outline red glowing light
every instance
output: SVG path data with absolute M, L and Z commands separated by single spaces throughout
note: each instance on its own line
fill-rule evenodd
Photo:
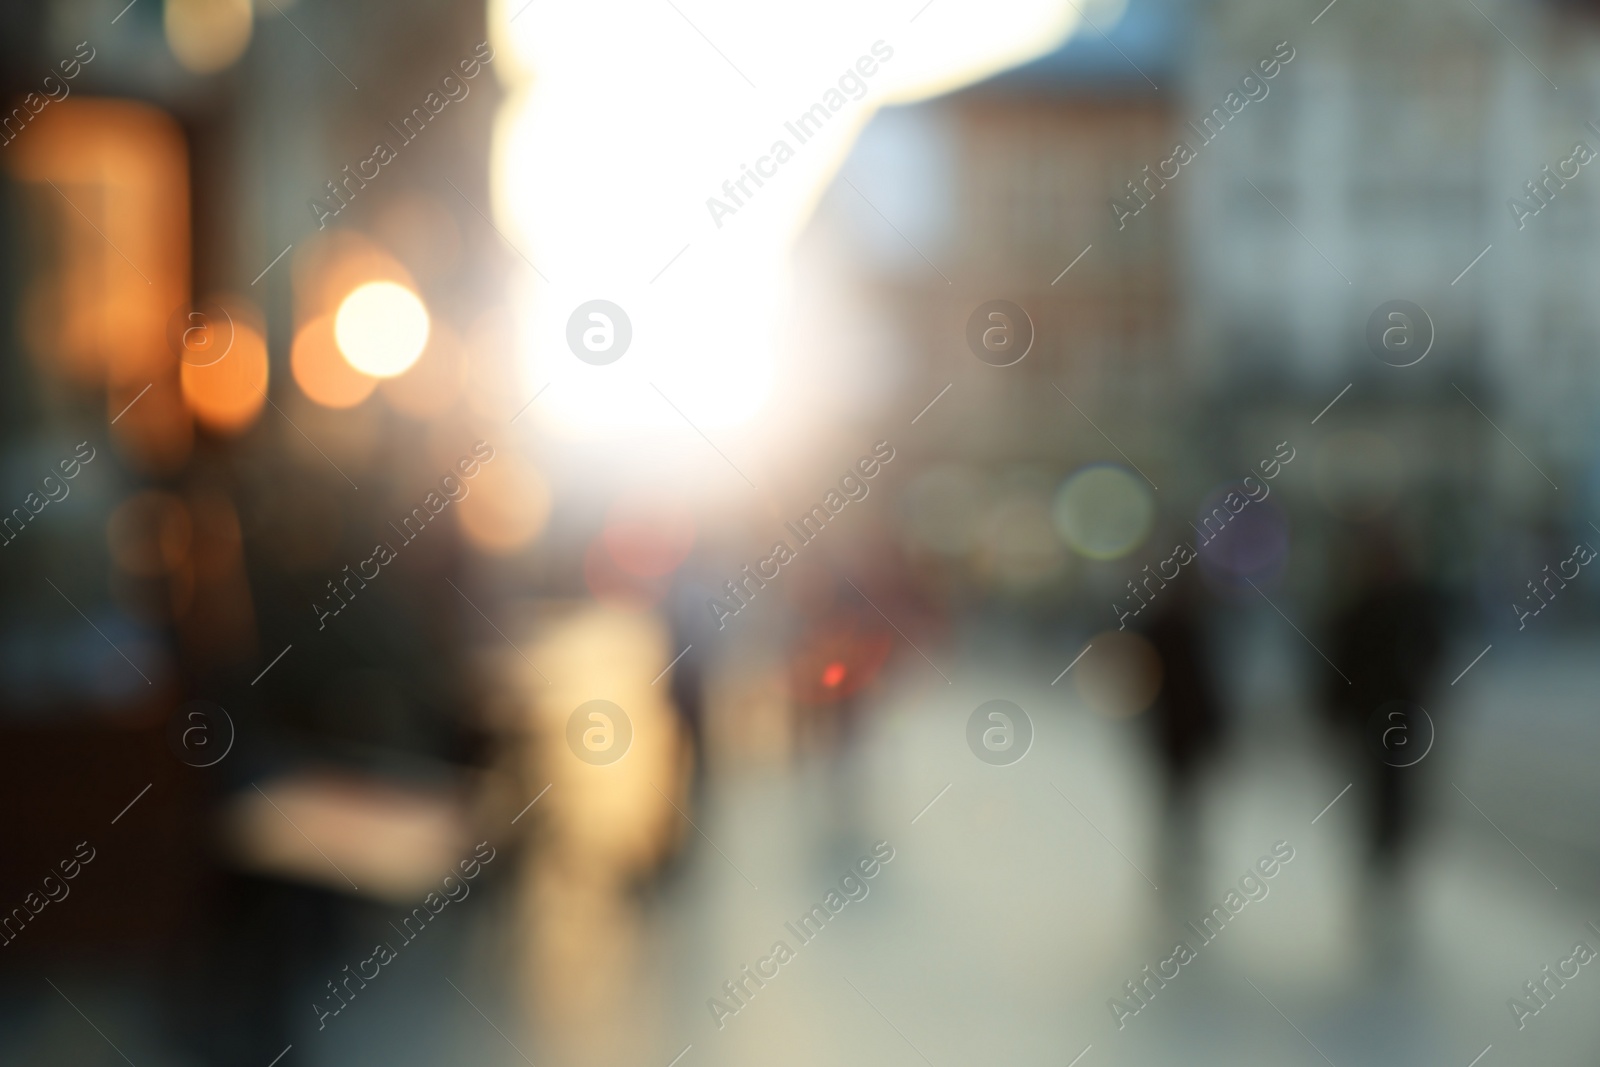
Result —
M 865 608 L 839 610 L 812 623 L 800 634 L 790 655 L 791 692 L 798 703 L 806 705 L 828 705 L 847 699 L 872 683 L 888 658 L 895 639 L 894 632 L 876 616 L 868 617 Z

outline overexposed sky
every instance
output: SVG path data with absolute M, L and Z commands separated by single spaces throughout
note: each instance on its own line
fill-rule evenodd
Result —
M 527 392 L 555 383 L 533 418 L 588 436 L 665 425 L 680 419 L 659 395 L 664 392 L 700 427 L 734 426 L 759 418 L 769 400 L 788 303 L 790 248 L 864 125 L 879 107 L 949 92 L 1058 47 L 1078 16 L 1067 0 L 937 0 L 890 4 L 825 2 L 741 4 L 726 0 L 624 0 L 594 4 L 562 4 L 549 0 L 492 0 L 494 71 L 511 93 L 500 114 L 493 149 L 493 194 L 496 222 L 533 264 L 513 281 Z M 596 298 L 615 302 L 631 319 L 632 341 L 625 356 L 603 367 L 579 362 L 566 347 L 567 319 L 579 305 Z M 803 143 L 791 125 L 818 104 L 828 117 Z M 767 172 L 761 184 L 734 185 L 750 167 Z

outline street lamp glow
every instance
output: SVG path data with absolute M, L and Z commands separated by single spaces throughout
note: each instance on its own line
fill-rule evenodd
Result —
M 391 378 L 402 374 L 416 362 L 426 346 L 430 331 L 429 315 L 421 300 L 409 289 L 393 282 L 380 281 L 363 284 L 352 291 L 340 305 L 335 318 L 335 336 L 339 350 L 349 364 L 361 373 L 377 378 Z

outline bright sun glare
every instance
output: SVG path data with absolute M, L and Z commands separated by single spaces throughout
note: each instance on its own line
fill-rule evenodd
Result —
M 944 93 L 1046 52 L 1063 40 L 1077 16 L 1068 0 L 938 0 L 918 13 L 916 4 L 897 5 L 892 15 L 852 0 L 823 0 L 802 4 L 699 0 L 688 14 L 654 0 L 577 4 L 492 0 L 490 22 L 498 55 L 493 68 L 511 90 L 497 122 L 492 178 L 496 223 L 533 267 L 512 282 L 527 393 L 551 383 L 535 416 L 554 428 L 591 435 L 680 424 L 684 415 L 701 427 L 727 427 L 756 419 L 772 395 L 786 325 L 791 247 L 860 131 L 878 107 Z M 631 349 L 604 367 L 581 362 L 566 347 L 567 320 L 580 305 L 599 298 L 620 305 L 631 321 Z M 738 212 L 720 216 L 707 203 L 744 178 Z M 820 105 L 824 119 L 801 140 L 787 125 Z M 760 168 L 765 177 L 753 186 L 745 168 Z

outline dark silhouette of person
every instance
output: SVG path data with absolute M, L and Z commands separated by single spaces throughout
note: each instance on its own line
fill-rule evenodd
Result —
M 1205 766 L 1216 755 L 1225 732 L 1225 719 L 1203 631 L 1203 607 L 1197 579 L 1175 583 L 1154 618 L 1142 629 L 1161 663 L 1161 682 L 1149 716 L 1152 744 L 1163 778 L 1164 879 L 1180 887 L 1188 885 L 1195 871 L 1201 827 L 1199 788 Z
M 1355 573 L 1346 602 L 1334 612 L 1330 629 L 1330 655 L 1344 677 L 1330 674 L 1327 686 L 1327 706 L 1336 726 L 1357 751 L 1369 788 L 1367 834 L 1373 874 L 1390 882 L 1399 876 L 1402 853 L 1411 841 L 1414 826 L 1418 771 L 1416 766 L 1432 741 L 1432 720 L 1416 714 L 1435 677 L 1444 641 L 1444 598 L 1409 561 L 1395 533 L 1385 526 L 1368 531 L 1358 549 Z

